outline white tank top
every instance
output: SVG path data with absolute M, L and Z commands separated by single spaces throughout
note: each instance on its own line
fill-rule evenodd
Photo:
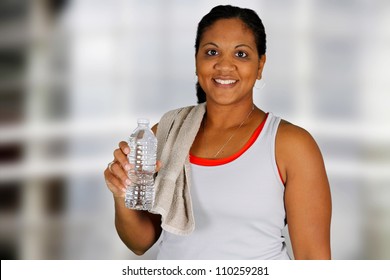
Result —
M 237 153 L 230 157 L 217 160 L 209 160 L 195 157 L 190 155 L 192 183 L 191 193 L 195 222 L 195 230 L 190 235 L 182 236 L 163 231 L 160 241 L 157 259 L 290 259 L 287 252 L 282 231 L 285 226 L 284 187 L 275 161 L 275 136 L 281 119 L 269 113 L 266 119 L 261 123 L 245 146 Z

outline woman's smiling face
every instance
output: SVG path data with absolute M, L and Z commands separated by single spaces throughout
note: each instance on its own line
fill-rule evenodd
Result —
M 233 18 L 231 19 L 222 19 L 217 21 L 204 32 L 200 41 L 200 46 L 196 56 L 196 67 L 199 82 L 206 94 L 208 103 L 213 102 L 223 105 L 233 104 L 248 99 L 252 100 L 253 87 L 257 78 L 260 80 L 265 61 L 265 55 L 259 57 L 253 33 L 240 19 Z

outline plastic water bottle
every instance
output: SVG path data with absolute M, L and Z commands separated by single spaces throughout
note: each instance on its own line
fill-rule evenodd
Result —
M 130 169 L 127 175 L 132 183 L 126 187 L 125 204 L 127 208 L 139 210 L 150 210 L 153 206 L 155 194 L 154 187 L 154 176 L 156 164 L 157 143 L 157 139 L 150 128 L 148 119 L 141 118 L 137 120 L 138 126 L 131 135 L 128 142 L 129 143 L 130 151 L 128 158 L 130 165 Z

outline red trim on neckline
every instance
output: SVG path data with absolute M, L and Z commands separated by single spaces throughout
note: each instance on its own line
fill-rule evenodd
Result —
M 202 166 L 216 166 L 223 165 L 229 163 L 233 161 L 239 157 L 249 149 L 257 139 L 261 132 L 265 124 L 269 114 L 267 112 L 266 115 L 264 119 L 256 129 L 253 133 L 251 137 L 243 147 L 236 153 L 230 156 L 225 158 L 215 159 L 210 159 L 197 157 L 193 155 L 190 153 L 189 157 L 190 163 Z

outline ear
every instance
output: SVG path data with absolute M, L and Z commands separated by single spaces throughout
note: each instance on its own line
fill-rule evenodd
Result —
M 262 77 L 262 74 L 263 70 L 266 60 L 266 56 L 265 54 L 263 55 L 259 58 L 259 64 L 258 69 L 257 78 L 259 81 Z

